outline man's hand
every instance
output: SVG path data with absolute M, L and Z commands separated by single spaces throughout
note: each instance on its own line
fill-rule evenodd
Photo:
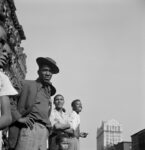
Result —
M 88 133 L 84 132 L 81 132 L 80 135 L 80 137 L 85 138 L 87 137 Z
M 30 129 L 33 129 L 34 120 L 32 118 L 26 117 L 22 117 L 24 118 L 21 118 L 17 121 L 24 124 L 28 127 L 30 127 Z

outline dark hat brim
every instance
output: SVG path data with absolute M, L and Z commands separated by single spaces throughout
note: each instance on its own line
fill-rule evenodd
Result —
M 40 57 L 36 59 L 36 61 L 39 67 L 43 66 L 44 65 L 48 65 L 51 69 L 52 73 L 55 74 L 59 73 L 59 69 L 57 65 L 50 60 L 46 58 Z

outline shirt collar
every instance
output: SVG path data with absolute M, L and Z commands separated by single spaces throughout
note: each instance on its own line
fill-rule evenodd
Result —
M 49 81 L 48 85 L 43 84 L 39 78 L 37 78 L 36 81 L 39 85 L 40 84 L 41 87 L 47 87 L 52 85 L 51 81 L 50 83 Z
M 52 96 L 56 93 L 56 89 L 55 88 L 50 81 L 48 84 L 49 88 L 50 86 L 51 92 L 51 96 Z M 39 84 L 40 88 L 47 87 L 44 85 L 43 84 L 39 78 L 38 79 L 37 77 L 36 82 Z

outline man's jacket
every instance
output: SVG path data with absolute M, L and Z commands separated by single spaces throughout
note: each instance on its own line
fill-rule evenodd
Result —
M 27 116 L 30 112 L 35 102 L 37 94 L 37 92 L 42 86 L 42 85 L 39 80 L 25 80 L 23 84 L 22 90 L 19 97 L 17 105 L 13 104 L 12 105 L 11 110 L 13 123 L 11 125 L 9 129 L 9 144 L 10 148 L 15 148 L 18 139 L 19 133 L 21 126 L 17 121 L 19 118 Z M 56 92 L 56 90 L 50 82 L 49 86 L 50 85 L 51 92 L 51 96 L 55 94 Z

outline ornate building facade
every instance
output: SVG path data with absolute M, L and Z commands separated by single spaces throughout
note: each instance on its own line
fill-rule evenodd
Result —
M 122 125 L 118 122 L 116 120 L 112 119 L 113 120 L 106 121 L 102 121 L 102 123 L 101 127 L 97 129 L 97 150 L 107 150 L 107 148 L 120 142 L 122 142 Z
M 26 73 L 26 54 L 22 51 L 24 50 L 23 47 L 19 46 L 21 45 L 21 41 L 26 39 L 25 36 L 22 26 L 19 23 L 16 13 L 16 8 L 13 0 L 0 0 L 0 36 L 1 44 L 3 41 L 3 48 L 1 49 L 2 53 L 4 53 L 8 54 L 7 62 L 6 65 L 3 66 L 4 69 L 3 71 L 8 75 L 13 85 L 20 93 L 22 85 L 22 80 L 25 79 Z M 6 150 L 7 150 L 7 135 L 6 137 L 7 133 L 3 131 L 3 149 Z M 9 100 L 11 100 L 11 104 L 17 103 L 17 97 L 14 97 Z M 2 66 L 0 66 L 0 70 L 2 67 Z
M 21 41 L 26 39 L 25 36 L 22 26 L 19 23 L 18 19 L 16 15 L 16 8 L 13 0 L 0 0 L 0 38 L 4 38 L 6 42 L 4 46 L 4 50 L 9 53 L 9 63 L 5 67 L 5 71 L 6 73 L 10 78 L 15 88 L 19 90 L 21 89 L 21 79 L 22 81 L 25 77 L 26 73 L 26 56 L 23 52 L 23 47 L 20 46 L 21 42 Z

